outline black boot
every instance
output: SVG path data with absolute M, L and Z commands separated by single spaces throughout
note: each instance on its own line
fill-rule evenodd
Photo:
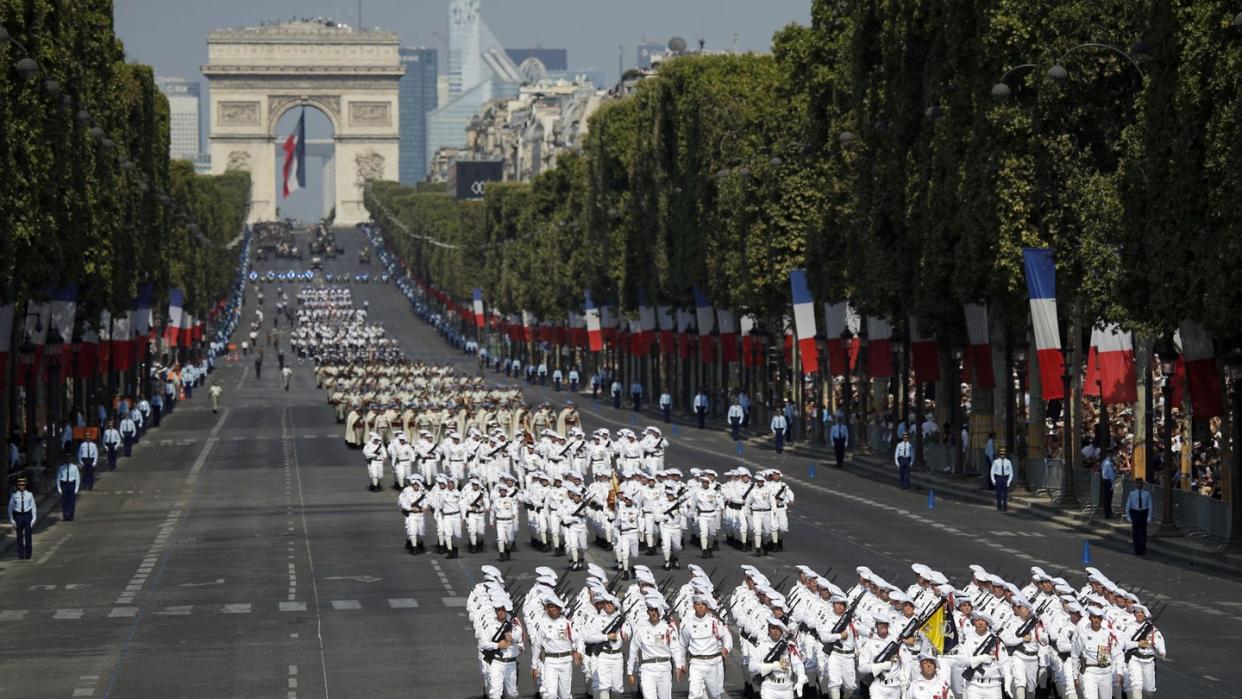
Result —
M 681 568 L 678 557 L 674 556 L 672 559 L 673 566 L 676 570 Z
M 408 551 L 412 551 L 414 547 L 412 543 L 407 538 L 404 545 L 404 548 Z

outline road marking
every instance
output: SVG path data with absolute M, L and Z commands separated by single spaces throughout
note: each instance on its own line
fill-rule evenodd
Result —
M 306 603 L 298 601 L 283 601 L 279 603 L 279 612 L 305 612 L 307 609 Z
M 467 598 L 461 597 L 443 597 L 441 600 L 445 607 L 456 608 L 465 607 L 467 602 Z
M 137 607 L 113 607 L 107 616 L 110 618 L 133 618 L 140 609 Z
M 320 600 L 310 542 L 309 529 L 307 524 L 304 492 L 296 449 L 291 438 L 293 431 L 292 420 L 289 408 L 285 407 L 282 411 L 282 447 L 287 465 L 292 467 L 298 485 L 298 504 L 301 518 L 303 538 L 315 606 L 316 630 L 323 687 L 323 695 L 326 699 L 330 698 L 330 692 L 323 635 L 323 625 Z
M 68 540 L 72 538 L 73 534 L 66 534 L 47 551 L 46 553 L 36 560 L 36 564 L 39 565 L 46 563 Z
M 226 614 L 248 614 L 252 611 L 250 603 L 234 603 L 232 604 L 224 604 L 222 611 Z
M 28 612 L 27 610 L 4 610 L 0 612 L 0 622 L 9 621 L 19 621 L 23 620 Z
M 360 603 L 356 600 L 333 600 L 331 603 L 334 610 L 356 610 L 361 609 Z
M 167 607 L 155 613 L 159 615 L 172 616 L 180 616 L 191 615 L 194 605 L 176 605 Z
M 62 620 L 69 619 L 80 620 L 84 614 L 84 610 L 80 608 L 73 608 L 69 609 L 58 609 L 52 619 Z
M 415 608 L 419 606 L 417 601 L 411 598 L 388 599 L 389 606 L 394 609 Z

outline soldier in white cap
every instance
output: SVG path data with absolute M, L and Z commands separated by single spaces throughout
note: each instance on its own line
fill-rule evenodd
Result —
M 371 432 L 369 442 L 363 447 L 363 455 L 367 465 L 368 472 L 371 482 L 369 490 L 374 493 L 383 489 L 380 483 L 383 476 L 383 470 L 384 462 L 387 457 L 386 451 L 377 432 Z
M 939 667 L 940 663 L 937 657 L 931 654 L 921 654 L 918 659 L 918 672 L 912 679 L 904 699 L 956 699 L 951 689 L 948 677 Z
M 584 564 L 584 560 L 587 544 L 586 524 L 588 503 L 584 498 L 581 489 L 571 484 L 565 488 L 567 499 L 557 514 L 557 525 L 564 533 L 564 545 L 571 561 L 570 570 L 581 570 Z
M 772 532 L 773 516 L 773 492 L 767 485 L 766 478 L 761 474 L 756 474 L 754 481 L 755 487 L 751 489 L 744 503 L 743 516 L 749 518 L 755 556 L 762 556 L 764 552 L 765 538 Z
M 1123 642 L 1123 650 L 1127 658 L 1126 689 L 1129 699 L 1150 699 L 1156 692 L 1155 661 L 1157 657 L 1164 660 L 1167 656 L 1167 650 L 1163 634 L 1153 623 L 1147 624 L 1152 615 L 1146 606 L 1139 604 L 1135 604 L 1130 608 L 1135 620 L 1127 630 Z
M 1113 695 L 1113 688 L 1120 683 L 1124 670 L 1124 658 L 1122 642 L 1111 628 L 1104 623 L 1105 610 L 1097 605 L 1087 608 L 1088 623 L 1080 624 L 1070 654 L 1081 669 L 1082 699 L 1110 699 Z
M 688 505 L 684 499 L 679 499 L 676 487 L 670 484 L 665 489 L 665 502 L 658 505 L 657 519 L 660 532 L 661 549 L 664 556 L 664 570 L 680 567 L 678 556 L 682 548 L 682 535 L 686 522 L 686 514 Z
M 409 481 L 398 497 L 398 504 L 403 514 L 404 525 L 406 536 L 406 550 L 413 555 L 424 553 L 423 540 L 425 536 L 425 518 L 424 513 L 428 506 L 428 491 L 424 490 L 421 475 L 416 474 Z
M 1042 658 L 1046 656 L 1049 639 L 1042 625 L 1034 615 L 1033 607 L 1026 597 L 1020 594 L 1011 598 L 1013 614 L 1000 629 L 1000 636 L 1010 654 L 1010 665 L 1012 684 L 1010 694 L 1015 699 L 1028 699 L 1034 696 L 1037 681 Z
M 470 553 L 482 552 L 485 540 L 487 516 L 491 509 L 491 502 L 487 491 L 483 489 L 482 484 L 477 478 L 471 478 L 461 496 L 464 507 L 464 513 L 468 543 Z
M 719 491 L 713 486 L 709 477 L 704 472 L 699 479 L 702 483 L 702 487 L 698 488 L 691 497 L 693 510 L 695 514 L 700 544 L 702 552 L 701 557 L 706 558 L 712 557 L 716 542 L 717 532 L 723 506 L 723 499 Z
M 389 455 L 393 469 L 394 487 L 399 490 L 404 486 L 406 481 L 413 473 L 413 464 L 416 458 L 416 453 L 413 447 L 409 444 L 408 439 L 404 432 L 396 431 L 394 442 L 389 445 Z
M 519 696 L 517 688 L 518 660 L 526 641 L 522 625 L 510 619 L 513 612 L 512 601 L 498 593 L 491 603 L 495 610 L 494 618 L 481 626 L 478 638 L 478 647 L 486 664 L 488 673 L 485 679 L 488 699 L 515 699 Z
M 466 504 L 463 497 L 463 493 L 457 489 L 455 480 L 447 477 L 444 481 L 445 488 L 440 492 L 438 518 L 443 544 L 448 558 L 458 558 L 457 542 L 461 539 L 462 529 L 463 508 Z
M 631 560 L 638 556 L 638 545 L 642 524 L 642 510 L 634 504 L 631 495 L 623 491 L 618 495 L 616 516 L 614 522 L 613 544 L 617 565 L 622 572 L 622 579 L 630 580 Z
M 593 600 L 595 613 L 587 612 L 580 628 L 585 654 L 593 657 L 587 682 L 595 699 L 609 699 L 614 696 L 620 698 L 624 693 L 624 644 L 633 637 L 633 631 L 629 623 L 624 619 L 620 601 L 601 587 L 600 594 Z
M 758 643 L 752 652 L 749 668 L 754 684 L 759 685 L 759 695 L 761 699 L 792 699 L 796 696 L 800 696 L 806 681 L 803 661 L 793 643 L 786 638 L 790 632 L 789 627 L 780 619 L 775 616 L 769 616 L 766 621 L 767 627 L 767 636 Z
M 849 604 L 847 598 L 838 593 L 830 593 L 827 608 L 818 618 L 818 638 L 822 644 L 817 666 L 821 691 L 825 690 L 829 699 L 843 699 L 852 696 L 857 686 L 856 653 L 858 641 L 857 625 L 852 612 L 847 615 Z M 829 591 L 828 587 L 822 587 L 821 595 Z
M 728 656 L 733 647 L 733 639 L 729 628 L 715 613 L 715 603 L 709 595 L 696 595 L 693 599 L 693 613 L 683 620 L 680 627 L 681 644 L 685 650 L 686 660 L 678 668 L 679 677 L 689 675 L 689 690 L 688 695 L 690 699 L 720 699 L 723 692 L 724 670 L 724 658 Z
M 889 630 L 894 620 L 887 612 L 877 612 L 872 619 L 874 634 L 863 643 L 859 650 L 858 662 L 860 674 L 872 677 L 869 696 L 873 699 L 902 699 L 910 672 L 906 653 L 900 649 L 887 660 L 880 659 L 890 642 L 897 641 L 896 634 Z
M 422 474 L 425 484 L 434 482 L 437 471 L 438 461 L 435 454 L 436 448 L 430 431 L 424 429 L 419 431 L 419 436 L 413 445 L 416 454 L 415 463 Z
M 644 619 L 633 623 L 633 634 L 627 660 L 627 673 L 630 685 L 638 685 L 642 699 L 671 699 L 673 675 L 673 667 L 685 667 L 685 653 L 679 638 L 679 630 L 673 622 L 663 617 L 668 609 L 666 602 L 657 592 L 644 597 L 638 606 L 645 610 Z
M 513 482 L 511 476 L 498 486 L 496 492 L 498 496 L 492 501 L 491 512 L 491 522 L 496 531 L 499 560 L 504 561 L 510 560 L 516 537 L 519 506 L 516 499 L 512 495 Z
M 539 688 L 541 699 L 571 699 L 572 670 L 573 664 L 582 664 L 581 641 L 571 621 L 563 615 L 565 603 L 552 592 L 547 592 L 541 602 L 546 614 L 532 625 L 532 678 Z
M 965 650 L 963 654 L 956 656 L 955 660 L 965 666 L 964 675 L 966 694 L 971 699 L 1003 699 L 1003 688 L 1008 682 L 1010 675 L 1008 654 L 1004 650 L 1003 644 L 994 631 L 993 620 L 988 614 L 976 611 L 972 613 L 971 620 L 973 628 L 965 634 L 960 642 Z

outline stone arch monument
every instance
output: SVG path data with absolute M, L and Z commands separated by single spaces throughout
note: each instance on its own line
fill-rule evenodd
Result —
M 307 20 L 240 29 L 214 30 L 208 34 L 208 63 L 201 68 L 210 86 L 210 151 L 215 174 L 238 168 L 252 173 L 251 221 L 275 220 L 280 202 L 276 187 L 277 163 L 275 141 L 287 135 L 274 133 L 278 122 L 287 111 L 303 106 L 312 106 L 325 113 L 333 128 L 334 156 L 324 175 L 331 180 L 337 224 L 350 225 L 369 219 L 363 203 L 362 186 L 367 179 L 398 179 L 398 82 L 404 71 L 399 56 L 397 34 L 373 30 L 359 30 L 324 20 Z

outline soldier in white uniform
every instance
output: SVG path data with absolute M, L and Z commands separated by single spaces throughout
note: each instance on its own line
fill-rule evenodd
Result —
M 761 474 L 755 474 L 755 488 L 751 489 L 744 504 L 743 516 L 749 518 L 755 556 L 762 556 L 764 552 L 764 539 L 772 531 L 774 502 L 772 490 L 768 487 L 766 478 Z
M 689 699 L 720 699 L 723 693 L 724 659 L 733 648 L 733 639 L 728 627 L 714 612 L 715 604 L 711 597 L 704 595 L 696 595 L 693 600 L 694 613 L 681 622 L 680 636 L 688 664 L 681 664 L 678 669 L 679 676 L 689 676 Z
M 1124 669 L 1124 659 L 1122 642 L 1110 628 L 1104 624 L 1105 610 L 1097 606 L 1088 607 L 1088 623 L 1079 625 L 1071 653 L 1072 657 L 1081 669 L 1082 699 L 1110 699 L 1113 695 L 1113 687 L 1120 683 Z
M 458 558 L 458 542 L 461 538 L 462 530 L 463 508 L 468 503 L 463 502 L 463 493 L 456 488 L 456 481 L 450 477 L 444 480 L 445 487 L 440 493 L 438 504 L 439 509 L 438 513 L 444 547 L 448 558 Z
M 499 554 L 499 560 L 504 561 L 510 560 L 516 537 L 519 506 L 516 499 L 512 496 L 511 485 L 503 482 L 496 490 L 497 496 L 492 502 L 491 513 L 491 522 L 497 533 L 497 542 Z
M 904 699 L 957 699 L 950 687 L 950 682 L 946 674 L 940 670 L 938 658 L 930 653 L 919 656 L 918 665 L 919 669 L 917 675 L 912 678 Z
M 438 461 L 435 454 L 436 448 L 431 432 L 427 430 L 420 430 L 419 439 L 413 444 L 416 455 L 416 461 L 426 483 L 433 483 L 437 474 Z
M 425 520 L 424 513 L 428 506 L 428 492 L 424 489 L 420 476 L 416 475 L 401 492 L 398 498 L 398 504 L 403 514 L 405 531 L 407 540 L 405 545 L 408 552 L 413 555 L 424 553 L 424 546 L 422 542 L 425 535 Z
M 543 602 L 545 614 L 531 625 L 532 651 L 532 677 L 539 687 L 542 699 L 571 699 L 572 665 L 582 663 L 581 639 L 572 622 L 562 614 L 565 603 L 553 593 L 546 593 Z
M 858 641 L 858 633 L 853 613 L 846 616 L 849 601 L 841 594 L 830 594 L 828 608 L 818 619 L 818 638 L 823 645 L 817 664 L 820 691 L 826 690 L 829 699 L 842 699 L 852 696 L 857 686 L 856 653 Z
M 694 494 L 692 498 L 692 506 L 697 521 L 699 538 L 703 558 L 710 558 L 716 544 L 717 524 L 723 504 L 723 499 L 718 491 L 712 486 L 709 477 L 701 476 L 702 485 Z
M 863 643 L 858 651 L 859 672 L 863 675 L 870 675 L 873 679 L 870 685 L 870 696 L 874 699 L 902 699 L 910 672 L 906 651 L 900 650 L 889 660 L 877 660 L 890 642 L 896 640 L 896 634 L 889 632 L 894 620 L 887 612 L 877 612 L 872 619 L 874 634 Z
M 665 487 L 665 495 L 666 501 L 658 506 L 656 515 L 660 532 L 661 549 L 664 557 L 664 570 L 680 567 L 678 556 L 682 548 L 682 533 L 686 523 L 687 503 L 683 500 L 678 499 L 678 490 L 671 484 Z
M 614 553 L 618 566 L 622 572 L 622 579 L 630 580 L 632 559 L 637 557 L 643 516 L 641 509 L 634 504 L 631 495 L 622 490 L 618 498 L 613 539 Z
M 954 658 L 956 662 L 965 666 L 963 678 L 966 690 L 966 696 L 970 699 L 1003 699 L 1003 688 L 1010 678 L 1009 658 L 999 637 L 995 634 L 993 620 L 988 614 L 976 611 L 971 614 L 972 630 L 967 632 L 960 641 L 964 652 Z
M 783 480 L 782 475 L 779 470 L 771 469 L 767 472 L 768 487 L 773 493 L 772 544 L 777 551 L 783 551 L 783 545 L 782 536 L 787 534 L 789 530 L 788 510 L 794 501 L 794 493 Z
M 675 623 L 663 618 L 668 608 L 664 599 L 656 593 L 644 597 L 641 607 L 645 606 L 645 619 L 634 623 L 627 663 L 627 673 L 630 685 L 638 685 L 642 699 L 671 699 L 673 675 L 673 667 L 685 667 L 684 649 L 679 638 L 679 630 Z M 635 672 L 637 666 L 638 671 L 637 678 Z
M 413 464 L 416 457 L 416 453 L 404 432 L 398 431 L 395 435 L 395 441 L 389 447 L 389 454 L 392 465 L 394 480 L 394 487 L 398 489 L 402 488 L 407 480 L 413 473 Z
M 492 507 L 487 492 L 482 487 L 482 483 L 476 478 L 471 478 L 461 496 L 463 505 L 469 549 L 470 553 L 482 552 L 485 540 L 487 516 Z
M 506 598 L 498 598 L 491 603 L 495 606 L 495 618 L 480 627 L 478 637 L 478 647 L 486 664 L 488 673 L 485 679 L 488 699 L 515 699 L 519 696 L 517 686 L 518 660 L 526 641 L 522 625 L 515 621 L 510 621 L 509 616 L 512 612 L 512 602 Z
M 387 454 L 385 449 L 377 432 L 371 432 L 369 441 L 363 449 L 363 455 L 367 465 L 368 472 L 371 482 L 369 489 L 372 493 L 382 490 L 380 482 L 383 476 L 383 467 Z
M 584 563 L 584 559 L 587 545 L 586 526 L 587 515 L 586 510 L 588 503 L 584 500 L 582 491 L 576 486 L 571 484 L 565 487 L 566 499 L 557 514 L 556 526 L 563 531 L 563 539 L 565 548 L 571 560 L 570 570 L 582 570 Z
M 1157 657 L 1164 659 L 1168 656 L 1164 636 L 1153 624 L 1147 623 L 1150 618 L 1150 611 L 1142 604 L 1135 604 L 1130 608 L 1135 620 L 1123 641 L 1123 651 L 1128 658 L 1127 665 L 1127 687 L 1128 699 L 1149 699 L 1156 694 L 1155 661 Z
M 784 637 L 789 634 L 789 627 L 774 615 L 766 619 L 767 629 L 767 636 L 758 643 L 752 652 L 749 668 L 754 683 L 760 687 L 759 693 L 760 699 L 792 699 L 796 696 L 800 696 L 806 681 L 803 662 L 794 643 L 785 639 L 783 650 L 776 647 L 781 644 Z
M 623 656 L 624 644 L 633 637 L 632 627 L 624 618 L 619 600 L 605 590 L 594 599 L 595 611 L 587 612 L 583 623 L 579 625 L 586 656 L 593 656 L 592 671 L 588 679 L 591 691 L 596 699 L 609 699 L 614 696 L 620 698 L 624 693 L 624 669 Z

